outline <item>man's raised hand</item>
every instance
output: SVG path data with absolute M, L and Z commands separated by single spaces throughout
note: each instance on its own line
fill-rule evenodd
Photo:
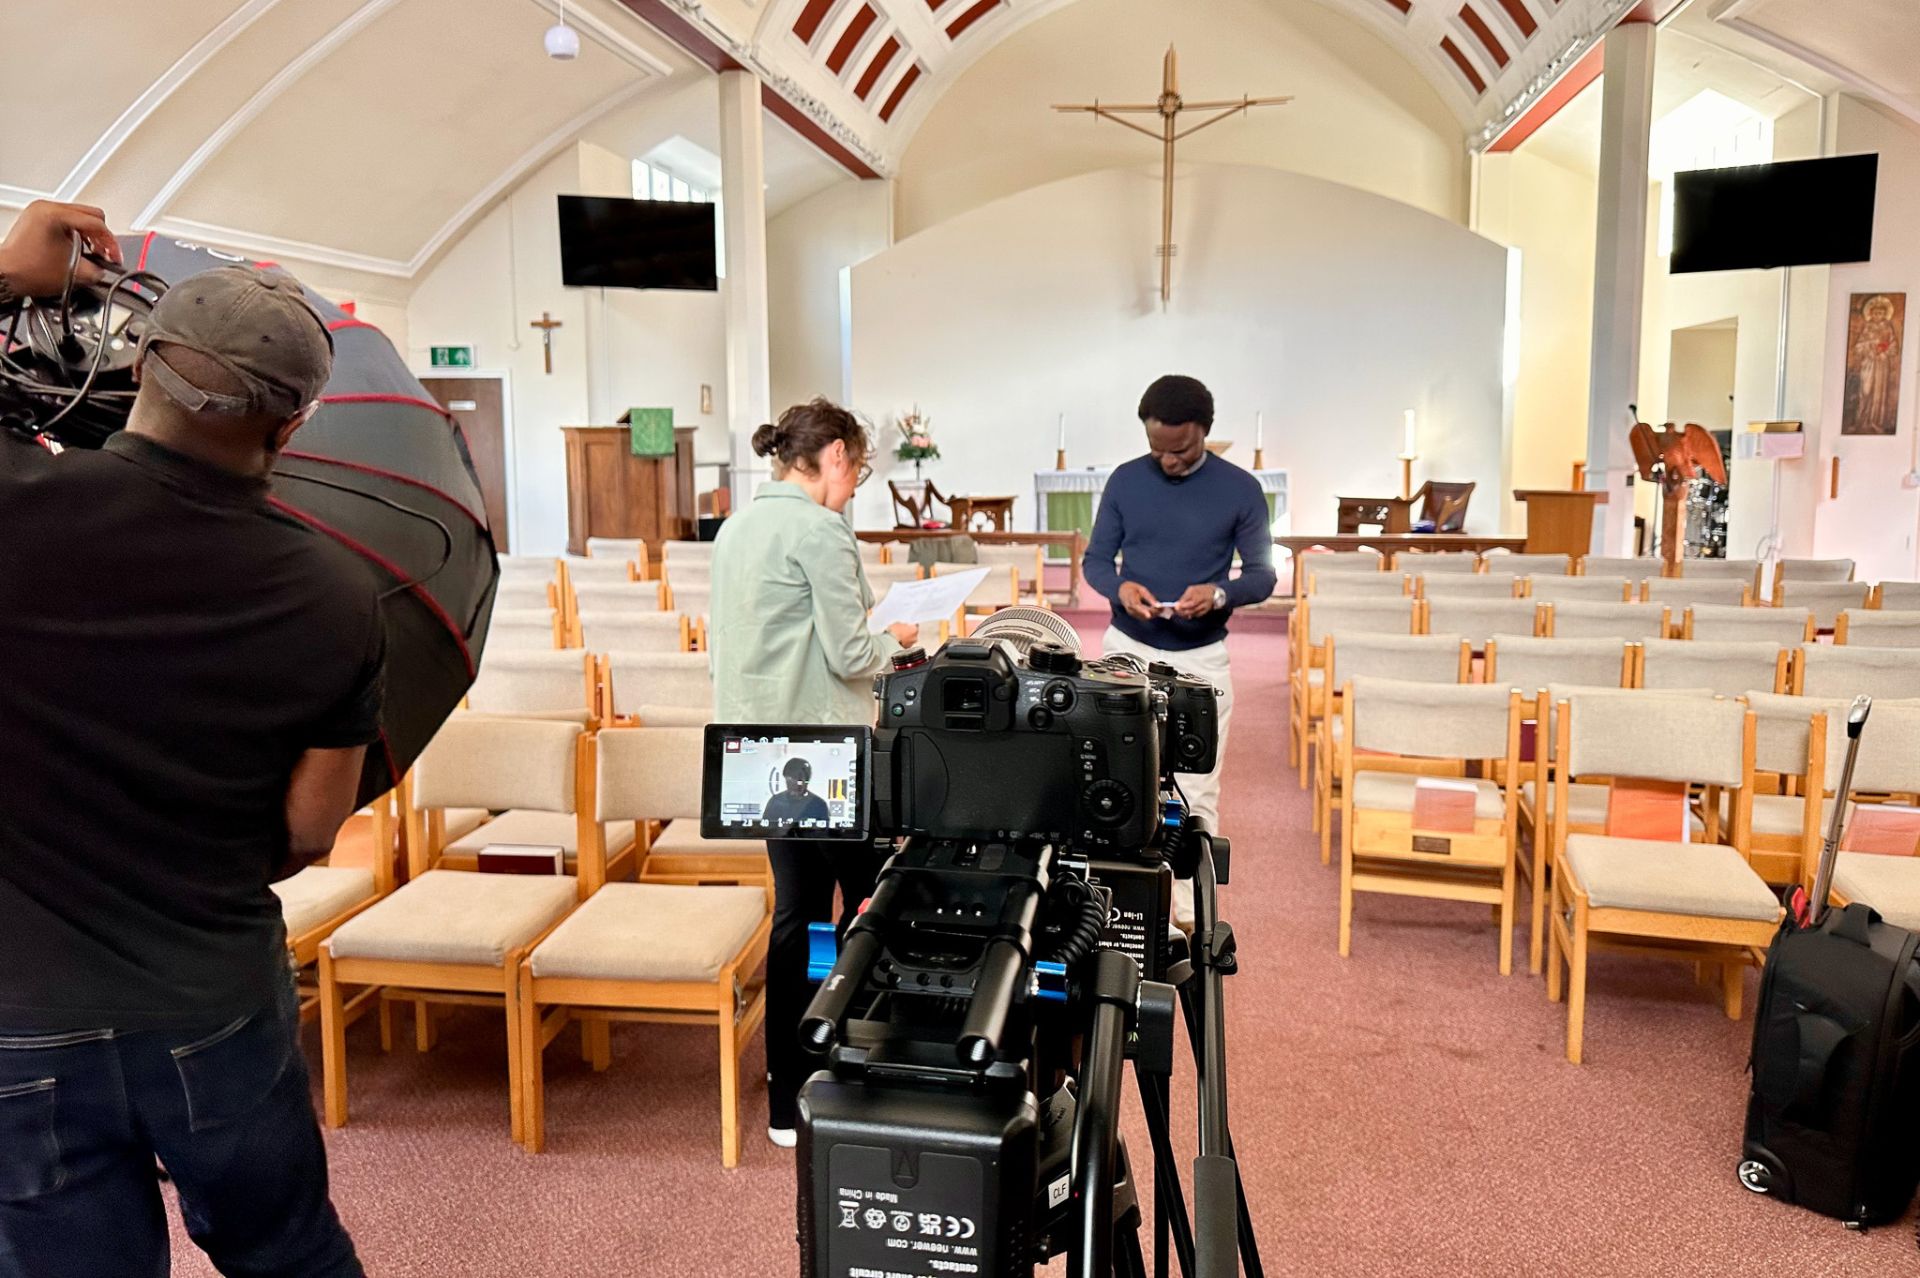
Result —
M 115 264 L 122 260 L 120 250 L 100 208 L 79 204 L 37 200 L 26 205 L 0 242 L 0 274 L 10 292 L 22 297 L 41 297 L 55 295 L 64 289 L 73 236 L 77 232 L 86 250 Z M 85 284 L 100 278 L 99 268 L 82 257 L 76 269 L 76 279 Z

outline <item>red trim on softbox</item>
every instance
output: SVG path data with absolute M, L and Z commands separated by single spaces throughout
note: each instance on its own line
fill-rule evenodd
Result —
M 363 328 L 379 332 L 378 327 L 370 322 L 350 317 L 346 319 L 328 322 L 326 327 L 329 332 L 335 332 L 351 328 Z
M 146 271 L 147 263 L 150 248 L 158 232 L 149 230 L 143 238 L 135 269 L 139 271 Z
M 406 395 L 387 393 L 363 393 L 359 394 L 341 394 L 322 396 L 319 402 L 323 404 L 390 403 L 426 408 L 451 422 L 455 420 L 453 414 L 443 406 L 432 400 Z
M 476 676 L 476 668 L 464 634 L 434 598 L 419 583 L 415 582 L 397 565 L 382 555 L 316 517 L 295 507 L 278 497 L 268 496 L 268 503 L 273 507 L 331 537 L 349 549 L 388 572 L 425 606 L 455 640 L 470 679 Z
M 283 450 L 280 455 L 286 458 L 311 461 L 340 467 L 402 483 L 428 492 L 461 510 L 478 527 L 485 529 L 484 523 L 464 504 L 439 488 L 411 476 L 363 463 L 296 450 Z M 290 475 L 291 478 L 298 479 L 299 475 Z

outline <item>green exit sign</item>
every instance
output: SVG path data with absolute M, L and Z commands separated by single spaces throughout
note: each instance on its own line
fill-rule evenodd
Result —
M 473 347 L 469 345 L 437 345 L 430 348 L 432 367 L 470 368 L 474 367 L 474 358 Z

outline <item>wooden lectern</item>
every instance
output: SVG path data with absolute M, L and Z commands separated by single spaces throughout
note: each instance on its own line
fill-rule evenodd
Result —
M 1527 553 L 1560 553 L 1581 557 L 1590 553 L 1594 506 L 1608 502 L 1608 494 L 1600 491 L 1568 490 L 1514 490 L 1514 497 L 1527 508 L 1525 549 Z
M 568 553 L 584 556 L 588 537 L 639 538 L 656 547 L 666 540 L 693 539 L 696 525 L 693 454 L 694 427 L 675 427 L 672 455 L 640 458 L 632 455 L 629 428 L 622 426 L 603 427 L 564 427 L 568 492 Z

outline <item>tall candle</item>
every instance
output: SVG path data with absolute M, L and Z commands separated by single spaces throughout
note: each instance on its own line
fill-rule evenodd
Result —
M 1263 444 L 1263 411 L 1257 410 L 1256 415 L 1254 447 L 1257 451 Z
M 1066 449 L 1066 418 L 1064 412 L 1058 414 L 1058 448 L 1063 451 Z
M 1416 414 L 1414 409 L 1410 408 L 1404 411 L 1404 439 L 1403 456 L 1411 457 L 1416 455 Z

